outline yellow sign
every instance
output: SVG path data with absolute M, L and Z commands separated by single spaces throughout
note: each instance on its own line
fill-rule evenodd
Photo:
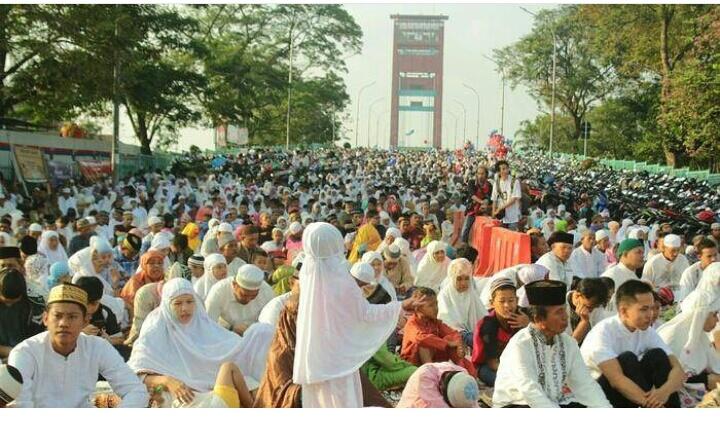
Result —
M 42 151 L 38 148 L 25 146 L 17 146 L 13 145 L 13 149 L 17 165 L 18 165 L 20 174 L 24 182 L 39 183 L 43 183 L 48 182 L 48 178 L 44 159 Z

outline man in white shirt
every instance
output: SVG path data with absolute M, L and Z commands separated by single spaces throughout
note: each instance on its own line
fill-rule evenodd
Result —
M 674 292 L 678 290 L 681 276 L 686 269 L 690 266 L 686 257 L 680 253 L 682 242 L 680 236 L 673 234 L 664 236 L 662 253 L 654 256 L 649 259 L 644 267 L 642 279 L 651 283 L 657 288 L 668 287 Z
M 62 215 L 65 216 L 70 208 L 77 210 L 77 206 L 76 199 L 70 195 L 72 191 L 68 188 L 63 188 L 61 191 L 61 195 L 58 199 L 58 206 Z
M 632 279 L 638 279 L 637 272 L 643 265 L 644 245 L 640 240 L 630 239 L 624 239 L 619 245 L 616 253 L 619 257 L 619 263 L 609 267 L 601 276 L 610 278 L 614 281 L 616 290 L 625 282 Z
M 253 323 L 257 322 L 263 307 L 275 297 L 274 291 L 264 280 L 264 272 L 256 266 L 248 264 L 240 268 L 235 278 L 227 278 L 219 282 L 212 287 L 206 300 L 206 306 L 209 317 L 241 336 Z
M 495 407 L 546 407 L 550 408 L 567 407 L 611 407 L 599 386 L 592 378 L 581 357 L 577 342 L 565 332 L 568 325 L 568 316 L 566 306 L 566 285 L 558 281 L 538 281 L 525 286 L 531 314 L 532 323 L 518 332 L 510 339 L 501 356 L 492 400 Z
M 604 272 L 606 259 L 602 253 L 594 247 L 595 243 L 595 235 L 589 230 L 582 232 L 581 241 L 581 245 L 572 252 L 570 259 L 570 266 L 574 276 L 581 278 L 597 278 Z
M 683 273 L 680 279 L 679 291 L 675 296 L 677 302 L 684 300 L 697 286 L 702 276 L 703 271 L 711 264 L 717 260 L 718 247 L 711 239 L 703 238 L 696 246 L 699 261 L 687 268 Z
M 497 162 L 496 167 L 498 174 L 493 183 L 493 188 L 491 196 L 492 206 L 492 216 L 497 218 L 502 210 L 505 214 L 502 220 L 503 226 L 512 230 L 517 230 L 518 224 L 521 214 L 520 202 L 522 195 L 520 181 L 515 177 L 510 175 L 510 168 L 507 161 L 502 160 Z
M 592 328 L 586 337 L 581 349 L 584 361 L 614 407 L 680 407 L 680 401 L 677 392 L 684 386 L 685 374 L 678 359 L 651 326 L 654 298 L 651 284 L 638 280 L 629 280 L 617 289 L 615 296 L 618 308 L 618 315 L 604 320 Z
M 109 383 L 114 393 L 121 398 L 120 407 L 147 408 L 149 397 L 146 387 L 126 364 L 120 355 L 109 342 L 101 337 L 84 335 L 81 331 L 89 322 L 90 316 L 87 312 L 87 292 L 74 285 L 58 285 L 51 290 L 48 299 L 47 309 L 43 316 L 43 321 L 49 329 L 18 344 L 11 352 L 8 361 L 21 372 L 23 380 L 22 391 L 15 401 L 17 407 L 77 408 L 95 406 L 90 397 L 95 393 L 98 376 L 102 375 Z
M 573 249 L 573 245 L 574 235 L 567 233 L 558 231 L 551 234 L 547 242 L 552 250 L 538 259 L 537 264 L 544 266 L 549 270 L 549 279 L 561 281 L 569 288 L 572 282 L 574 274 L 569 262 Z

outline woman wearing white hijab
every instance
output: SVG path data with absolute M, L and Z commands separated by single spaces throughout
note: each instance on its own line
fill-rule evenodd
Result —
M 217 235 L 218 230 L 220 223 L 220 221 L 214 218 L 208 222 L 208 230 L 205 234 L 201 247 L 200 253 L 203 257 L 207 257 L 211 254 L 218 252 Z
M 163 286 L 161 304 L 149 314 L 144 323 L 128 364 L 138 374 L 145 375 L 143 381 L 150 387 L 162 386 L 169 390 L 175 407 L 251 407 L 252 399 L 249 391 L 257 387 L 257 380 L 264 371 L 264 359 L 267 354 L 273 331 L 269 326 L 261 324 L 242 338 L 223 328 L 209 318 L 200 299 L 194 291 L 190 282 L 176 277 Z
M 555 233 L 555 221 L 554 217 L 550 216 L 549 216 L 543 221 L 542 226 L 542 233 L 547 241 L 554 231 Z
M 228 268 L 226 260 L 224 256 L 215 252 L 206 257 L 203 264 L 205 270 L 203 276 L 195 283 L 194 290 L 204 303 L 210 290 L 214 285 L 228 277 Z
M 38 247 L 38 252 L 44 255 L 47 258 L 49 266 L 57 262 L 66 262 L 68 259 L 65 249 L 59 241 L 59 236 L 57 232 L 53 231 L 46 231 L 41 235 Z
M 415 287 L 428 287 L 438 292 L 442 282 L 447 275 L 447 271 L 451 260 L 446 255 L 446 244 L 439 241 L 433 241 L 428 244 L 426 253 L 419 262 L 415 282 Z
M 692 390 L 699 384 L 703 384 L 707 390 L 713 390 L 720 379 L 720 355 L 708 338 L 708 332 L 712 331 L 717 323 L 717 314 L 720 309 L 720 299 L 705 291 L 698 291 L 694 296 L 682 302 L 682 312 L 658 329 L 658 334 L 678 358 L 688 378 L 686 382 L 686 389 L 690 389 L 686 395 L 692 395 Z M 706 390 L 702 390 L 701 397 Z
M 299 278 L 301 292 L 298 311 L 296 345 L 293 372 L 293 382 L 302 386 L 302 404 L 303 408 L 324 407 L 355 408 L 363 407 L 363 399 L 359 369 L 383 344 L 395 329 L 401 311 L 401 303 L 396 301 L 382 305 L 373 305 L 366 300 L 348 270 L 342 236 L 336 228 L 326 223 L 313 223 L 304 231 L 302 240 L 305 256 Z
M 720 299 L 720 262 L 716 262 L 709 265 L 704 271 L 697 286 L 683 301 L 690 299 L 695 295 L 703 291 L 708 293 L 716 299 Z
M 618 243 L 622 242 L 627 236 L 629 228 L 633 225 L 633 221 L 629 219 L 622 219 L 622 224 L 617 233 L 615 241 Z
M 399 247 L 401 251 L 402 256 L 406 259 L 410 269 L 412 277 L 415 277 L 417 272 L 417 262 L 414 257 L 410 249 L 410 245 L 408 241 L 401 237 L 397 237 L 393 243 Z
M 487 310 L 481 301 L 480 293 L 472 276 L 472 265 L 466 258 L 460 258 L 452 261 L 449 266 L 447 275 L 437 299 L 438 303 L 438 319 L 456 330 L 461 334 L 466 345 L 472 347 L 473 331 L 478 321 L 487 315 Z
M 385 275 L 384 270 L 384 261 L 381 253 L 375 251 L 364 253 L 362 257 L 361 262 L 370 264 L 373 268 L 375 275 L 375 281 L 385 289 L 393 301 L 397 301 L 397 293 L 393 285 Z

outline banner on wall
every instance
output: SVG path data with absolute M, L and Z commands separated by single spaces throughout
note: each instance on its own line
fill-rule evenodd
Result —
M 44 159 L 43 152 L 38 147 L 22 146 L 12 145 L 12 149 L 19 175 L 21 180 L 26 183 L 48 183 L 48 174 Z
M 112 168 L 110 159 L 105 160 L 89 159 L 77 159 L 78 168 L 83 177 L 92 182 L 96 181 L 106 176 L 112 176 Z
M 62 162 L 54 160 L 52 160 L 47 163 L 48 169 L 53 187 L 63 184 L 64 182 L 73 178 L 74 174 L 73 168 L 75 164 L 73 163 Z

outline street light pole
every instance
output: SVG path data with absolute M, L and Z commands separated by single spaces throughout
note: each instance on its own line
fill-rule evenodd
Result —
M 551 159 L 553 154 L 554 138 L 555 112 L 556 79 L 556 72 L 557 52 L 556 43 L 557 45 L 555 30 L 554 25 L 551 29 L 552 33 L 553 43 L 552 68 L 552 83 L 551 106 L 551 124 L 550 129 L 549 152 Z M 519 6 L 522 10 L 536 18 L 539 16 L 536 13 L 532 12 L 521 6 Z
M 477 101 L 477 111 L 476 132 L 476 140 L 475 144 L 476 148 L 478 147 L 479 143 L 479 133 L 480 105 L 480 97 L 477 91 L 472 87 L 467 84 L 463 83 L 464 86 L 469 89 L 475 94 Z
M 457 146 L 457 134 L 458 126 L 457 128 L 458 120 L 458 119 L 456 115 L 452 112 L 448 110 L 446 112 L 453 118 L 454 122 L 454 131 L 453 144 L 456 148 Z
M 464 105 L 464 104 L 457 100 L 452 100 L 455 102 L 462 108 L 463 112 L 463 143 L 465 142 L 466 136 L 466 126 L 467 120 L 466 109 Z
M 363 91 L 367 88 L 375 84 L 377 82 L 375 81 L 372 82 L 366 85 L 362 86 L 358 93 L 357 99 L 356 114 L 355 118 L 356 122 L 355 127 L 355 147 L 358 147 L 359 122 L 360 104 L 361 96 Z
M 488 56 L 483 53 L 483 57 L 492 62 L 496 64 L 501 74 L 502 83 L 501 104 L 501 115 L 500 134 L 504 136 L 504 119 L 505 97 L 505 88 L 506 84 L 505 73 L 504 69 L 501 67 L 500 63 Z
M 381 136 L 380 125 L 380 121 L 383 116 L 388 112 L 384 110 L 378 116 L 376 120 L 376 134 L 375 139 L 376 137 L 376 141 L 375 143 L 378 149 L 379 149 L 379 140 Z
M 367 147 L 370 148 L 370 125 L 372 117 L 372 111 L 376 104 L 385 99 L 383 98 L 378 98 L 372 102 L 368 109 L 367 122 Z

